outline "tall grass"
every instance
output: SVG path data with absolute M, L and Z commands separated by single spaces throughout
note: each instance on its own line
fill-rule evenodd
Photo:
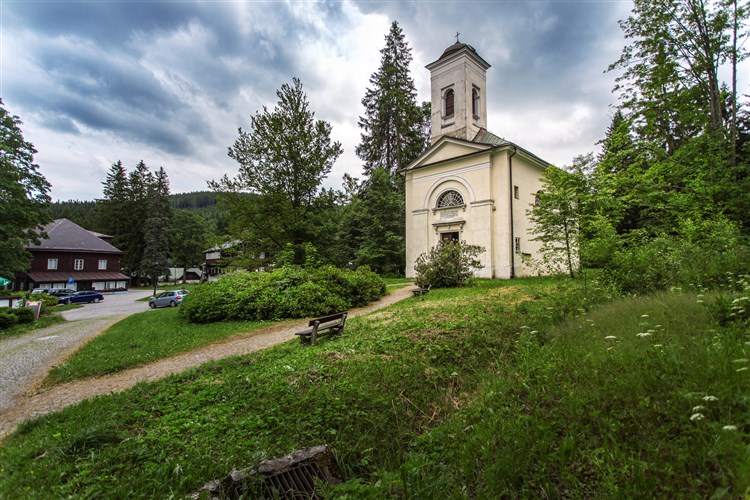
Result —
M 539 331 L 519 329 L 510 361 L 487 373 L 480 384 L 479 399 L 421 438 L 400 469 L 380 472 L 391 480 L 380 483 L 385 490 L 396 488 L 415 498 L 464 497 L 493 498 L 503 496 L 564 497 L 679 497 L 742 496 L 750 486 L 748 380 L 750 334 L 746 323 L 723 329 L 719 327 L 702 299 L 690 294 L 672 293 L 647 298 L 622 300 L 556 327 Z
M 712 300 L 684 294 L 666 294 L 650 299 L 629 299 L 594 309 L 610 293 L 590 285 L 588 294 L 555 279 L 479 281 L 459 290 L 437 290 L 347 323 L 347 333 L 310 347 L 292 342 L 247 356 L 217 362 L 155 384 L 142 384 L 123 394 L 96 399 L 25 424 L 0 447 L 0 496 L 18 495 L 39 498 L 103 496 L 114 497 L 179 497 L 228 472 L 300 448 L 327 442 L 335 451 L 348 482 L 327 492 L 333 497 L 494 498 L 506 496 L 597 497 L 744 495 L 748 484 L 748 423 L 747 322 L 729 321 L 722 327 L 705 304 Z M 558 309 L 577 317 L 565 321 Z

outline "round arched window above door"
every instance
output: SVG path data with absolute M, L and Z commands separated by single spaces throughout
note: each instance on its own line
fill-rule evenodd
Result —
M 465 204 L 462 195 L 458 191 L 454 190 L 448 190 L 440 195 L 438 199 L 436 204 L 436 208 L 443 208 L 464 206 Z

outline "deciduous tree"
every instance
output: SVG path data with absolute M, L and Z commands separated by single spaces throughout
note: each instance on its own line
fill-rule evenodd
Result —
M 37 152 L 32 143 L 25 140 L 20 127 L 21 121 L 19 117 L 10 114 L 4 107 L 0 98 L 0 276 L 11 280 L 17 272 L 26 270 L 30 264 L 31 256 L 26 247 L 30 241 L 39 242 L 40 228 L 50 220 L 49 209 L 49 194 L 50 184 L 40 172 L 39 167 L 34 161 L 34 156 Z
M 295 262 L 302 264 L 305 242 L 311 242 L 318 247 L 318 223 L 329 215 L 324 212 L 329 200 L 322 195 L 321 184 L 342 152 L 341 143 L 331 140 L 331 127 L 329 123 L 315 119 L 299 79 L 294 78 L 292 85 L 284 84 L 277 92 L 278 102 L 271 112 L 265 106 L 251 118 L 251 131 L 239 130 L 239 136 L 229 151 L 229 156 L 239 163 L 239 173 L 233 180 L 225 175 L 221 180 L 208 182 L 211 188 L 219 193 L 220 204 L 231 214 L 230 231 L 244 242 L 251 251 L 271 255 L 283 250 L 288 242 L 295 247 Z

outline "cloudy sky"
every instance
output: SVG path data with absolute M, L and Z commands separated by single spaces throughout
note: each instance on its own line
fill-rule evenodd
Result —
M 39 150 L 35 159 L 52 185 L 53 200 L 100 198 L 102 183 L 111 164 L 120 159 L 130 171 L 141 158 L 153 170 L 163 165 L 169 176 L 173 193 L 207 189 L 206 181 L 237 173 L 237 164 L 226 155 L 237 136 L 237 127 L 249 128 L 250 117 L 264 105 L 273 108 L 277 88 L 299 76 L 317 118 L 329 121 L 345 150 L 325 184 L 339 189 L 344 172 L 360 177 L 361 165 L 353 151 L 359 140 L 358 117 L 364 112 L 361 103 L 370 75 L 378 69 L 383 42 L 392 20 L 400 22 L 414 57 L 411 69 L 421 101 L 429 99 L 429 72 L 424 68 L 454 42 L 456 32 L 492 65 L 488 73 L 488 129 L 557 165 L 569 164 L 575 155 L 597 150 L 612 114 L 614 74 L 604 72 L 625 45 L 617 21 L 628 16 L 630 1 L 453 1 L 371 2 L 116 0 L 100 1 L 0 0 L 0 94 L 8 111 L 21 117 L 24 136 Z

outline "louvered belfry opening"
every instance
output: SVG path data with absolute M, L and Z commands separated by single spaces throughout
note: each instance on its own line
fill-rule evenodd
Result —
M 229 499 L 254 498 L 293 500 L 319 498 L 315 491 L 315 481 L 331 484 L 340 484 L 344 479 L 334 456 L 326 444 L 292 452 L 284 457 L 268 460 L 246 470 L 234 470 L 223 480 L 209 482 L 193 495 L 192 498 Z

